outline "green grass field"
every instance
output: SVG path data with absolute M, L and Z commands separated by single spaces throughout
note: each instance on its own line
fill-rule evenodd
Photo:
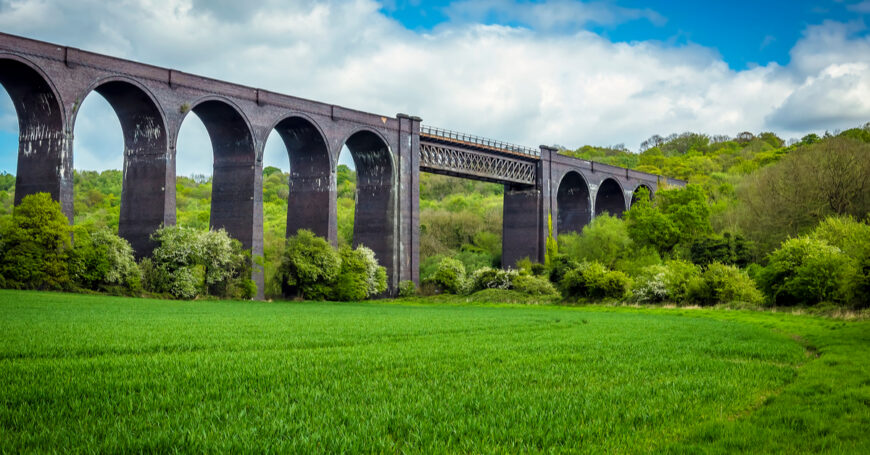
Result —
M 54 451 L 67 452 L 446 452 L 783 452 L 870 453 L 870 321 L 853 322 L 782 314 L 733 311 L 541 306 L 490 306 L 381 302 L 356 304 L 236 302 L 218 301 L 182 302 L 0 290 L 0 452 Z

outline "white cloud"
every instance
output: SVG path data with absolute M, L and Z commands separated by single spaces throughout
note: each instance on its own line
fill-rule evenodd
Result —
M 380 5 L 370 0 L 287 2 L 269 0 L 239 11 L 236 2 L 210 2 L 207 8 L 198 8 L 199 0 L 131 0 L 124 2 L 42 0 L 27 2 L 6 2 L 0 9 L 1 30 L 317 100 L 388 115 L 401 112 L 422 116 L 425 123 L 534 146 L 543 143 L 570 146 L 625 143 L 632 148 L 651 135 L 691 130 L 716 134 L 771 130 L 787 138 L 827 129 L 846 128 L 870 121 L 870 70 L 870 41 L 853 35 L 864 25 L 829 22 L 808 28 L 792 51 L 789 65 L 770 64 L 733 72 L 715 50 L 694 45 L 676 46 L 659 42 L 614 43 L 589 31 L 570 34 L 476 23 L 472 13 L 428 32 L 413 33 L 379 12 Z M 611 23 L 635 19 L 658 20 L 650 12 L 608 8 L 609 2 L 580 4 L 552 1 L 542 4 L 524 3 L 533 25 L 559 28 L 571 21 Z M 179 174 L 210 171 L 207 138 L 202 131 L 187 133 L 187 122 L 179 142 Z M 113 152 L 104 146 L 106 131 L 87 132 L 76 127 L 76 164 L 82 168 L 89 163 L 77 154 L 84 149 L 108 158 Z M 279 141 L 274 138 L 267 145 L 267 164 L 287 163 Z M 495 2 L 475 2 L 498 10 Z M 96 159 L 93 166 L 98 167 L 106 160 Z M 579 8 L 570 15 L 565 8 Z

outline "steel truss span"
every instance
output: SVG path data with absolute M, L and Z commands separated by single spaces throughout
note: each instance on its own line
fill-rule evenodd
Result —
M 536 181 L 536 175 L 537 163 L 494 154 L 456 148 L 444 145 L 420 142 L 420 170 L 429 172 L 446 174 L 493 181 L 534 185 Z

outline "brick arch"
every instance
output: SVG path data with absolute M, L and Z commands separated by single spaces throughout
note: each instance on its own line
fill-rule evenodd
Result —
M 170 163 L 169 142 L 164 112 L 150 91 L 137 81 L 129 78 L 112 76 L 98 80 L 91 84 L 77 100 L 83 100 L 93 92 L 98 93 L 109 103 L 119 120 L 124 138 L 123 184 L 118 234 L 129 241 L 138 257 L 148 256 L 155 246 L 149 236 L 163 225 L 175 224 L 174 211 L 168 209 L 167 191 L 174 196 L 174 184 L 170 175 Z M 78 111 L 72 113 L 71 122 L 73 129 L 78 117 Z
M 376 131 L 365 128 L 360 128 L 353 131 L 343 142 L 349 149 L 355 165 L 357 174 L 356 197 L 353 245 L 365 245 L 374 251 L 380 264 L 386 267 L 390 283 L 394 285 L 398 253 L 395 243 L 398 228 L 396 208 L 396 187 L 397 171 L 388 141 Z
M 0 53 L 0 83 L 8 93 L 14 105 L 19 125 L 19 139 L 16 176 L 15 201 L 16 206 L 27 195 L 42 192 L 50 194 L 53 199 L 59 201 L 65 214 L 72 223 L 73 216 L 73 191 L 72 158 L 68 152 L 66 136 L 66 123 L 64 109 L 59 94 L 50 78 L 35 63 L 16 55 Z
M 613 216 L 621 217 L 627 208 L 625 205 L 625 197 L 621 184 L 615 178 L 606 178 L 599 184 L 595 198 L 595 215 L 597 216 L 604 213 L 608 213 Z
M 558 186 L 556 199 L 557 205 L 557 217 L 554 229 L 557 233 L 580 232 L 584 226 L 591 221 L 592 209 L 590 193 L 588 183 L 583 175 L 576 171 L 568 171 L 562 177 Z
M 287 150 L 290 167 L 286 236 L 294 235 L 299 229 L 308 229 L 334 243 L 338 240 L 336 221 L 337 215 L 335 173 L 333 160 L 329 152 L 328 141 L 316 122 L 306 116 L 290 114 L 277 121 L 269 131 L 276 130 L 280 136 Z

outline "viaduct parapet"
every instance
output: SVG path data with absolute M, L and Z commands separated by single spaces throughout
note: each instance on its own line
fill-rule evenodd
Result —
M 153 248 L 149 235 L 163 225 L 176 224 L 176 143 L 182 122 L 191 112 L 202 119 L 214 148 L 210 227 L 224 229 L 258 257 L 263 254 L 263 156 L 266 140 L 273 130 L 278 132 L 287 149 L 290 162 L 287 235 L 305 227 L 335 243 L 337 239 L 336 172 L 338 157 L 344 145 L 350 150 L 357 172 L 354 243 L 369 246 L 387 269 L 391 290 L 402 280 L 419 281 L 419 172 L 432 172 L 504 184 L 503 265 L 510 266 L 523 257 L 543 261 L 548 216 L 552 215 L 555 232 L 578 231 L 596 215 L 606 212 L 619 216 L 630 207 L 636 191 L 645 186 L 653 195 L 663 183 L 680 185 L 684 182 L 565 156 L 546 146 L 535 149 L 424 126 L 419 118 L 401 114 L 389 117 L 234 84 L 177 71 L 0 33 L 0 81 L 13 101 L 19 119 L 19 141 L 15 204 L 28 194 L 46 192 L 59 201 L 66 216 L 73 221 L 73 134 L 78 106 L 92 91 L 104 96 L 118 116 L 124 136 L 124 163 L 119 234 L 130 242 L 138 256 L 148 256 Z M 260 290 L 264 289 L 262 273 L 254 274 Z

